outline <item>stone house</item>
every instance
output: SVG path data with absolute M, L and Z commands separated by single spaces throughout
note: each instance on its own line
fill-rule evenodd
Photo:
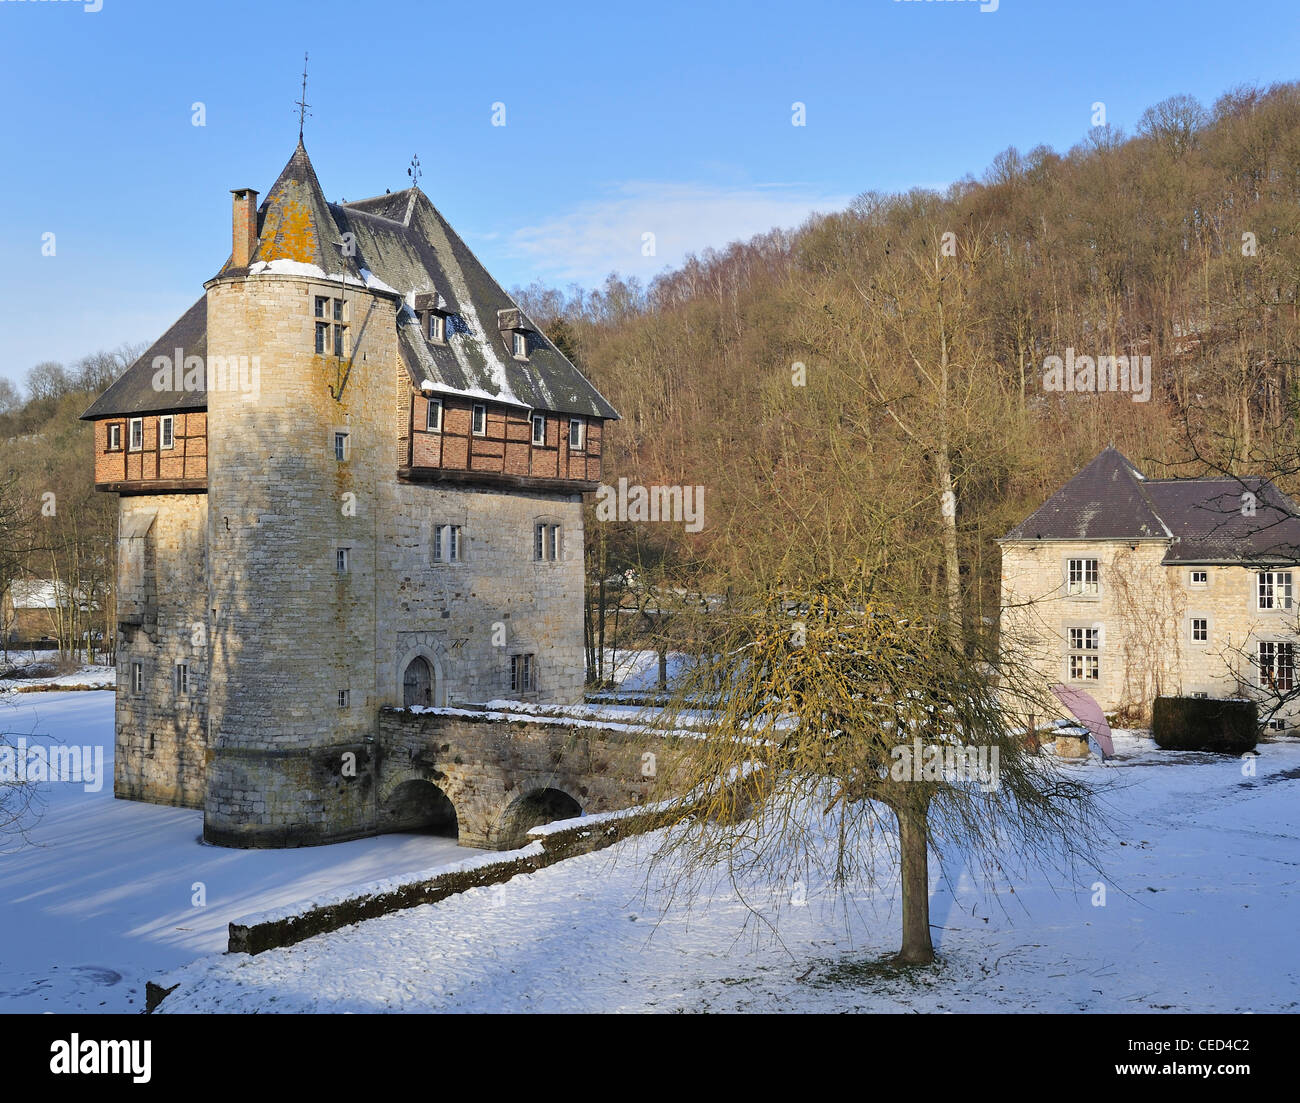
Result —
M 1295 505 L 1264 477 L 1151 479 L 1110 446 L 1001 540 L 1001 630 L 1003 651 L 1024 662 L 1039 681 L 1083 688 L 1108 712 L 1145 719 L 1156 695 L 1252 696 L 1275 727 L 1289 726 L 1296 680 L 1297 611 L 1294 586 L 1300 579 L 1300 516 Z
M 233 250 L 191 308 L 91 406 L 96 488 L 119 495 L 118 590 L 119 632 L 114 791 L 118 797 L 203 808 L 208 841 L 244 846 L 316 843 L 374 833 L 380 816 L 370 775 L 381 708 L 515 698 L 543 703 L 576 701 L 583 691 L 583 494 L 599 485 L 605 427 L 617 412 L 491 277 L 418 186 L 350 203 L 328 203 L 301 141 L 261 204 L 252 188 L 233 191 Z

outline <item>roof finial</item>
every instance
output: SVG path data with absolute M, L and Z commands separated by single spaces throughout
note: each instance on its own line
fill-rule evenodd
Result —
M 418 182 L 421 174 L 418 154 L 412 157 L 410 165 L 407 170 L 408 176 L 412 177 L 412 187 L 418 188 Z
M 302 77 L 302 97 L 300 101 L 296 101 L 299 111 L 300 118 L 299 139 L 300 145 L 303 141 L 303 137 L 304 121 L 306 116 L 312 114 L 306 109 L 310 106 L 306 101 L 307 68 L 308 56 L 307 51 L 304 54 L 304 69 Z

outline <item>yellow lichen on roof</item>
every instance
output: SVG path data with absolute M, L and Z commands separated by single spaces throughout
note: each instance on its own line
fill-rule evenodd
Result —
M 307 207 L 291 199 L 284 199 L 270 204 L 266 213 L 260 259 L 267 261 L 286 259 L 309 263 L 317 263 L 320 253 L 316 231 Z

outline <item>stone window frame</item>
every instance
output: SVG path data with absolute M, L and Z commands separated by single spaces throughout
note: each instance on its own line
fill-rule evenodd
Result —
M 127 451 L 132 452 L 142 452 L 144 439 L 143 432 L 143 417 L 133 417 L 128 419 L 127 447 Z M 134 443 L 137 427 L 139 431 L 139 444 Z
M 1288 613 L 1295 609 L 1294 572 L 1290 570 L 1275 569 L 1253 571 L 1253 603 L 1255 612 L 1267 614 Z M 1266 585 L 1271 586 L 1274 591 L 1270 599 L 1272 603 L 1266 607 L 1262 603 L 1263 591 Z M 1276 591 L 1279 584 L 1277 576 L 1285 576 L 1285 596 L 1280 599 Z M 1265 576 L 1270 576 L 1273 580 L 1265 584 Z
M 337 462 L 342 463 L 349 462 L 352 457 L 352 431 L 349 425 L 335 425 L 330 428 L 327 437 L 329 452 Z M 341 458 L 338 454 L 338 438 L 341 434 L 344 438 L 344 453 Z
M 344 710 L 351 708 L 350 687 L 347 687 L 338 689 L 338 696 L 337 703 L 339 709 Z
M 308 311 L 312 324 L 312 354 L 333 359 L 346 359 L 348 355 L 348 340 L 350 336 L 350 302 L 343 289 L 328 286 L 308 285 Z M 326 347 L 323 352 L 317 350 L 317 340 L 322 325 L 327 329 Z M 325 299 L 333 304 L 325 315 L 317 313 L 318 299 Z
M 158 446 L 160 450 L 172 450 L 175 446 L 175 415 L 160 415 L 158 423 Z M 164 431 L 164 424 L 171 431 L 165 435 Z M 163 442 L 170 436 L 168 444 Z
M 530 551 L 531 561 L 536 565 L 564 563 L 566 549 L 564 525 L 559 517 L 552 515 L 539 515 L 534 517 L 530 530 Z M 538 554 L 539 530 L 544 530 L 541 534 L 541 555 Z
M 1213 617 L 1208 613 L 1197 611 L 1188 613 L 1186 617 L 1186 629 L 1185 636 L 1188 643 L 1194 647 L 1203 648 L 1209 648 L 1214 635 Z M 1195 624 L 1198 620 L 1205 623 L 1206 638 L 1202 640 L 1195 639 Z
M 177 697 L 188 696 L 191 691 L 191 682 L 189 664 L 185 662 L 178 662 L 174 666 L 173 688 Z
M 1101 658 L 1105 652 L 1106 636 L 1104 623 L 1096 622 L 1084 624 L 1080 623 L 1068 623 L 1064 625 L 1065 654 L 1063 664 L 1063 681 L 1067 684 L 1099 684 L 1101 680 Z M 1093 649 L 1085 646 L 1074 647 L 1070 634 L 1075 631 L 1087 633 L 1093 631 L 1096 635 L 1096 645 Z M 1085 673 L 1083 677 L 1074 677 L 1073 672 L 1073 661 L 1076 657 L 1084 660 L 1091 659 L 1096 672 L 1095 677 L 1088 677 L 1086 673 L 1089 664 L 1085 661 L 1079 665 Z M 1086 643 L 1086 635 L 1082 638 Z
M 1061 560 L 1062 568 L 1062 583 L 1066 597 L 1072 601 L 1097 602 L 1101 600 L 1104 594 L 1104 590 L 1102 582 L 1102 563 L 1099 555 L 1083 555 L 1074 554 L 1063 556 Z M 1082 563 L 1092 562 L 1096 563 L 1096 593 L 1072 592 L 1070 588 L 1070 564 L 1076 561 Z M 1086 579 L 1086 566 L 1084 571 Z M 1086 581 L 1081 584 L 1087 585 Z
M 353 544 L 338 542 L 334 546 L 334 572 L 336 577 L 341 578 L 351 577 L 352 572 L 352 558 Z
M 534 695 L 539 693 L 539 664 L 536 650 L 529 651 L 521 649 L 510 653 L 507 664 L 507 681 L 511 692 L 523 695 Z
M 465 564 L 468 560 L 466 553 L 467 541 L 464 520 L 437 520 L 432 523 L 429 532 L 429 562 L 432 567 L 453 567 Z M 456 530 L 455 545 L 456 555 L 452 557 L 442 556 L 442 529 L 450 528 Z
M 1188 570 L 1187 584 L 1190 589 L 1204 590 L 1209 588 L 1210 573 L 1208 568 L 1192 568 Z M 1200 582 L 1195 580 L 1196 574 L 1201 574 L 1205 575 L 1205 580 Z
M 105 451 L 110 453 L 123 451 L 122 435 L 123 423 L 114 421 L 108 424 L 106 428 L 106 447 Z
M 137 697 L 143 695 L 144 689 L 144 664 L 143 660 L 131 660 L 130 677 L 130 694 Z
M 1256 682 L 1258 688 L 1275 693 L 1292 693 L 1296 686 L 1296 639 L 1289 637 L 1268 636 L 1257 638 L 1255 642 L 1253 662 L 1256 668 Z M 1285 653 L 1282 648 L 1288 648 L 1290 656 L 1289 670 L 1291 675 L 1285 685 L 1278 684 L 1274 685 L 1265 681 L 1264 647 L 1272 647 L 1274 651 L 1273 660 L 1270 665 L 1273 670 L 1278 667 L 1278 659 Z

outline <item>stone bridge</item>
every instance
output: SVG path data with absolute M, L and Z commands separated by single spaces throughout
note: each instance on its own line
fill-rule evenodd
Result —
M 506 850 L 523 844 L 528 828 L 553 820 L 626 808 L 643 803 L 657 782 L 670 774 L 680 736 L 590 717 L 595 710 L 556 705 L 544 713 L 498 711 L 472 706 L 449 709 L 380 709 L 372 738 L 303 750 L 273 747 L 225 749 L 209 756 L 204 832 L 206 842 L 235 847 L 288 847 L 329 843 L 390 832 L 425 830 L 456 836 L 463 845 Z
M 529 828 L 552 820 L 625 808 L 645 802 L 677 739 L 648 731 L 603 726 L 599 721 L 457 710 L 412 711 L 386 708 L 379 715 L 375 788 L 378 832 L 432 829 L 456 835 L 462 845 L 505 850 L 524 845 Z

